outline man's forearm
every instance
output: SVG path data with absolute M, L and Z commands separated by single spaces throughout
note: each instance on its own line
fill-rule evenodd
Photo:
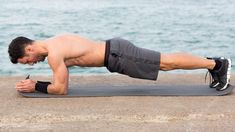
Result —
M 50 86 L 49 84 L 47 88 L 48 94 L 61 94 L 62 95 L 67 94 L 67 88 L 62 86 L 57 86 L 57 88 L 54 84 L 50 84 Z

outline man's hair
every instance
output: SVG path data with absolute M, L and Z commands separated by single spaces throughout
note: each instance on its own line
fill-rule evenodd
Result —
M 30 39 L 29 39 L 25 37 L 19 36 L 21 37 L 18 37 L 12 40 L 10 44 L 9 43 L 8 51 L 11 62 L 14 64 L 19 63 L 16 61 L 20 58 L 22 58 L 25 54 L 25 47 L 28 45 L 33 43 L 35 41 Z

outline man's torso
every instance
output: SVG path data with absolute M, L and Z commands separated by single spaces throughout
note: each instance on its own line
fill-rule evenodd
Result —
M 64 36 L 59 36 L 45 40 L 44 42 L 47 44 L 48 51 L 48 55 L 49 57 L 51 53 L 58 54 L 58 56 L 62 56 L 64 59 L 65 64 L 67 67 L 72 66 L 92 67 L 97 67 L 104 66 L 105 45 L 105 42 L 98 42 L 86 39 L 78 36 L 72 35 L 73 36 L 67 35 L 62 35 Z

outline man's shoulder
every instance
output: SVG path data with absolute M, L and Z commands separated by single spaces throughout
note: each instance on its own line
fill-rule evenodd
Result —
M 64 63 L 64 56 L 55 52 L 50 52 L 52 53 L 48 53 L 48 58 L 47 56 L 48 64 L 52 67 L 56 67 L 59 65 L 57 64 Z

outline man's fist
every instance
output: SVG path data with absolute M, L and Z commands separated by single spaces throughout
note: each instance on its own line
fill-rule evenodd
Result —
M 16 89 L 21 92 L 35 92 L 35 88 L 36 82 L 34 82 L 34 81 L 30 79 L 25 79 L 27 80 L 23 80 L 16 84 Z

